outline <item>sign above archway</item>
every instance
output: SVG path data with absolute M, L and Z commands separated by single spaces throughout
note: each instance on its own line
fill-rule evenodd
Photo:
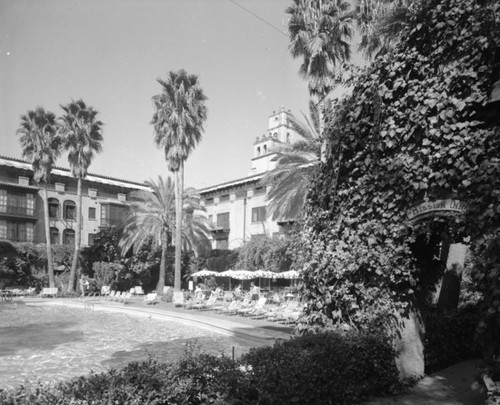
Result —
M 419 220 L 430 216 L 439 215 L 443 215 L 457 213 L 463 213 L 466 209 L 466 205 L 463 201 L 450 199 L 445 199 L 441 200 L 438 200 L 427 202 L 422 203 L 409 209 L 407 214 L 408 220 L 413 221 Z

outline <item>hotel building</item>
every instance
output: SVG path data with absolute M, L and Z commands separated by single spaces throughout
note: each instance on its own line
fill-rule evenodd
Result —
M 19 242 L 45 243 L 45 226 L 41 188 L 33 180 L 33 172 L 31 164 L 21 160 L 0 156 L 0 239 Z M 91 245 L 96 234 L 103 228 L 121 225 L 126 217 L 126 202 L 139 190 L 150 190 L 144 184 L 88 173 L 82 184 L 82 246 Z M 48 190 L 50 233 L 51 243 L 73 245 L 75 240 L 77 189 L 77 182 L 68 169 L 56 167 L 52 170 L 51 179 Z
M 274 112 L 269 118 L 267 131 L 261 137 L 257 137 L 253 145 L 253 156 L 251 160 L 251 167 L 246 177 L 205 188 L 199 190 L 202 203 L 205 206 L 209 220 L 213 223 L 212 237 L 213 241 L 212 248 L 221 249 L 235 249 L 251 238 L 261 235 L 271 235 L 283 233 L 289 230 L 291 226 L 290 221 L 273 221 L 267 211 L 267 194 L 269 190 L 259 184 L 259 180 L 263 178 L 266 172 L 275 168 L 276 162 L 272 160 L 277 156 L 274 148 L 286 143 L 293 143 L 302 138 L 295 130 L 291 122 L 292 114 L 282 107 L 278 112 Z

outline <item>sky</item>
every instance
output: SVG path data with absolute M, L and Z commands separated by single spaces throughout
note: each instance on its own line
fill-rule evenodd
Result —
M 184 69 L 191 74 L 196 74 L 207 97 L 208 114 L 202 140 L 185 164 L 185 187 L 203 188 L 247 176 L 251 165 L 253 141 L 267 131 L 268 117 L 282 106 L 296 115 L 307 112 L 308 98 L 307 84 L 298 74 L 300 60 L 294 60 L 288 52 L 287 19 L 286 8 L 291 4 L 290 0 L 0 0 L 0 155 L 21 159 L 20 136 L 16 134 L 21 115 L 39 105 L 59 116 L 63 113 L 59 105 L 81 98 L 99 112 L 98 118 L 103 122 L 103 150 L 92 162 L 88 172 L 122 179 L 141 182 L 169 174 L 163 153 L 154 143 L 151 121 L 153 111 L 152 96 L 162 91 L 156 79 L 166 78 L 169 71 Z M 68 167 L 66 155 L 57 160 L 58 167 Z

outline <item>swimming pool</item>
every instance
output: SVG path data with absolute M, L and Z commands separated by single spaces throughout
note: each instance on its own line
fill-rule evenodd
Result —
M 173 360 L 181 356 L 189 342 L 195 342 L 205 351 L 216 353 L 223 352 L 230 356 L 234 347 L 237 355 L 247 352 L 254 344 L 237 338 L 176 321 L 151 318 L 89 309 L 58 306 L 35 306 L 22 302 L 0 304 L 0 388 L 12 388 L 24 383 L 47 382 L 59 381 L 93 371 L 98 372 L 113 368 L 121 368 L 129 362 L 145 360 L 150 355 L 162 360 Z

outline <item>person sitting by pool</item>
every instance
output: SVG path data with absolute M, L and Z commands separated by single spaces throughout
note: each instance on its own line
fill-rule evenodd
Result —
M 197 284 L 195 289 L 195 293 L 194 297 L 195 301 L 197 301 L 198 302 L 203 300 L 203 291 L 201 287 L 201 284 Z
M 236 299 L 240 299 L 242 295 L 241 286 L 239 283 L 235 288 L 233 294 L 233 298 Z
M 259 299 L 260 293 L 260 288 L 257 286 L 256 286 L 254 282 L 251 282 L 250 293 L 252 301 L 256 301 Z
M 80 288 L 82 292 L 81 297 L 83 297 L 85 296 L 85 292 L 89 285 L 88 279 L 87 281 L 81 274 L 80 278 L 79 283 L 80 281 Z

